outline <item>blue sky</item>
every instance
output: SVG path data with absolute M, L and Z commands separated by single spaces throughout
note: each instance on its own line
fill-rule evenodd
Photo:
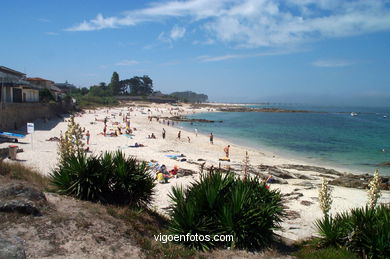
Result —
M 0 50 L 0 64 L 26 73 L 31 77 L 42 77 L 58 82 L 68 81 L 78 86 L 88 86 L 102 82 L 109 82 L 113 71 L 117 71 L 123 80 L 138 75 L 148 75 L 154 80 L 154 89 L 167 93 L 184 90 L 191 90 L 208 94 L 212 101 L 238 101 L 253 102 L 257 101 L 346 104 L 390 105 L 390 0 L 337 1 L 333 0 L 257 0 L 119 1 L 88 0 L 78 1 L 14 1 L 2 1 L 0 24 L 0 30 L 2 42 Z

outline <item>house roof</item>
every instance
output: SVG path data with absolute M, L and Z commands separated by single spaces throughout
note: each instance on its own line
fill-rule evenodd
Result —
M 26 74 L 23 73 L 12 69 L 4 66 L 0 66 L 0 71 L 10 74 L 16 75 L 17 76 L 24 77 Z
M 28 81 L 35 82 L 49 82 L 53 84 L 54 84 L 54 82 L 50 80 L 45 79 L 37 77 L 33 77 L 35 78 L 29 78 L 25 79 Z
M 58 92 L 62 92 L 62 90 L 56 86 L 52 85 L 54 86 L 51 86 L 51 90 Z

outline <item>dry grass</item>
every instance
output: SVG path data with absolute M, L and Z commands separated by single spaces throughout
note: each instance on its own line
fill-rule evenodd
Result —
M 26 182 L 32 185 L 38 189 L 42 191 L 48 190 L 50 186 L 50 182 L 49 178 L 44 176 L 38 172 L 35 171 L 21 164 L 17 163 L 3 162 L 5 161 L 0 160 L 0 177 L 3 177 L 4 182 L 17 180 Z

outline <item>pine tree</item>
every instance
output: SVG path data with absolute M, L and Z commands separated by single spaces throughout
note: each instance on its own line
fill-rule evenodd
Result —
M 117 95 L 121 93 L 121 86 L 119 78 L 119 74 L 117 72 L 113 72 L 110 84 L 109 83 L 109 87 L 113 95 Z

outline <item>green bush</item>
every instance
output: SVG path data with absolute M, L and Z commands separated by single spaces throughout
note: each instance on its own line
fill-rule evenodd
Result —
M 372 209 L 368 207 L 353 209 L 348 213 L 337 214 L 334 218 L 325 218 L 316 222 L 317 227 L 321 238 L 321 243 L 324 247 L 330 245 L 344 247 L 363 256 L 367 256 L 370 258 L 386 258 L 390 253 L 390 207 L 383 205 Z
M 191 234 L 206 235 L 232 235 L 235 240 L 228 242 L 215 242 L 206 240 L 195 242 L 181 242 L 186 246 L 198 249 L 205 250 L 220 247 L 227 247 L 253 250 L 262 248 L 269 244 L 272 239 L 273 229 L 277 228 L 283 213 L 281 203 L 281 197 L 279 192 L 268 190 L 264 184 L 260 183 L 258 178 L 250 178 L 245 181 L 240 179 L 236 179 L 233 174 L 223 174 L 217 170 L 207 175 L 202 175 L 199 181 L 195 182 L 187 189 L 173 187 L 170 196 L 172 203 L 171 213 L 172 219 L 170 223 L 169 229 L 172 234 L 181 235 Z
M 58 193 L 72 196 L 79 199 L 110 204 L 144 206 L 150 203 L 153 192 L 154 185 L 153 178 L 148 174 L 146 164 L 137 161 L 133 158 L 126 158 L 122 152 L 118 151 L 114 153 L 107 152 L 100 156 L 87 156 L 83 154 L 75 155 L 71 155 L 62 161 L 56 169 L 51 173 L 51 182 L 57 189 Z

